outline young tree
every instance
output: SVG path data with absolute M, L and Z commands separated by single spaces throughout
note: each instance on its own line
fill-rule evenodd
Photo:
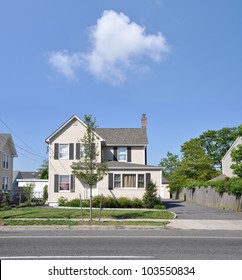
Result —
M 90 220 L 92 223 L 92 189 L 98 182 L 102 180 L 107 173 L 107 166 L 106 161 L 103 160 L 99 161 L 98 159 L 99 153 L 96 145 L 95 144 L 95 135 L 94 130 L 96 126 L 96 118 L 92 119 L 92 115 L 85 115 L 86 133 L 85 131 L 84 138 L 80 140 L 83 144 L 84 149 L 83 158 L 79 163 L 75 163 L 71 166 L 72 170 L 72 173 L 78 177 L 86 184 L 90 187 Z
M 231 166 L 232 171 L 233 169 L 233 174 L 238 177 L 241 178 L 242 178 L 242 146 L 240 143 L 238 146 L 231 151 L 231 156 L 233 164 Z
M 157 186 L 151 181 L 149 181 L 146 187 L 146 189 L 143 198 L 143 206 L 147 208 L 154 208 L 154 206 L 158 203 L 157 190 Z

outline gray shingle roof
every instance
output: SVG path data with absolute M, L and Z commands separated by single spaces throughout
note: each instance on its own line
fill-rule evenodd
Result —
M 15 147 L 11 134 L 5 133 L 0 133 L 0 151 L 3 151 L 7 143 L 10 145 L 11 151 L 13 156 L 17 156 L 16 148 Z
M 147 137 L 146 130 L 142 128 L 97 128 L 96 127 L 95 132 L 102 137 L 105 141 L 107 145 L 147 145 L 148 141 Z
M 138 164 L 125 162 L 113 161 L 107 161 L 108 169 L 123 169 L 130 170 L 128 169 L 139 170 L 159 170 L 163 169 L 159 166 L 149 165 Z

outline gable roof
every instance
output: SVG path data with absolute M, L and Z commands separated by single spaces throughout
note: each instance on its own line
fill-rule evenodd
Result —
M 12 155 L 16 157 L 17 155 L 17 153 L 14 142 L 13 141 L 11 134 L 5 133 L 1 133 L 0 136 L 0 151 L 4 151 L 5 146 L 8 145 L 9 145 Z
M 49 143 L 50 139 L 53 137 L 65 127 L 71 122 L 75 119 L 81 123 L 85 128 L 86 126 L 86 125 L 78 116 L 74 115 L 62 125 L 56 130 L 48 137 L 46 138 L 45 142 L 48 143 Z M 99 137 L 100 137 L 100 136 L 95 133 L 96 136 Z
M 146 133 L 146 129 L 140 128 L 96 128 L 95 130 L 97 134 L 101 136 L 105 141 L 107 146 L 108 145 L 147 145 L 148 143 L 147 135 Z
M 233 148 L 237 146 L 238 142 L 241 142 L 242 144 L 242 136 L 241 136 L 237 137 L 237 138 L 233 143 L 230 148 L 227 152 L 222 159 L 222 161 L 226 158 L 228 154 L 230 154 Z
M 142 128 L 95 128 L 94 131 L 95 135 L 99 138 L 101 138 L 101 141 L 105 141 L 106 145 L 123 145 L 128 146 L 126 145 L 146 146 L 148 143 L 147 135 L 146 133 L 146 129 Z M 85 128 L 87 126 L 86 125 L 78 116 L 74 115 L 62 125 L 54 132 L 48 137 L 46 138 L 45 143 L 49 143 L 50 139 L 56 135 L 58 133 L 71 122 L 75 119 L 81 123 Z

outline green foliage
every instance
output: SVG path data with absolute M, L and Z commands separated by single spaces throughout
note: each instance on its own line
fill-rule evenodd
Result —
M 1 199 L 0 206 L 1 210 L 5 210 L 9 209 L 9 200 L 10 196 L 9 192 L 3 191 L 2 191 L 1 195 L 2 197 L 2 201 Z
M 223 128 L 220 130 L 209 130 L 203 133 L 199 138 L 202 142 L 203 147 L 204 147 L 206 152 L 210 157 L 212 160 L 214 167 L 217 167 L 221 169 L 221 161 L 223 157 L 229 149 L 233 143 L 239 135 L 242 135 L 242 124 L 241 126 L 229 128 Z
M 24 187 L 24 192 L 26 199 L 27 199 L 26 204 L 29 205 L 31 204 L 32 197 L 34 188 L 34 184 L 32 183 L 28 184 L 26 184 L 28 185 Z
M 233 164 L 231 166 L 232 171 L 233 169 L 233 174 L 239 178 L 242 178 L 242 146 L 240 143 L 238 146 L 231 151 L 231 156 Z
M 172 179 L 172 175 L 173 176 L 176 169 L 178 168 L 179 164 L 179 156 L 170 152 L 168 152 L 166 156 L 166 158 L 162 158 L 159 164 L 162 168 L 162 172 L 165 177 L 169 180 Z
M 44 160 L 41 166 L 38 170 L 40 173 L 40 174 L 39 178 L 42 179 L 48 179 L 48 164 L 49 166 L 48 160 Z
M 48 187 L 46 184 L 43 189 L 43 198 L 44 202 L 46 202 L 48 198 Z
M 143 208 L 143 201 L 140 199 L 136 198 L 130 199 L 126 197 L 121 197 L 116 199 L 110 196 L 106 196 L 96 195 L 98 196 L 94 196 L 92 201 L 94 209 L 95 208 L 99 208 L 101 200 L 102 198 L 102 202 L 101 207 L 104 208 Z M 58 204 L 59 206 L 72 207 L 80 207 L 80 201 L 79 199 L 75 199 L 68 201 L 66 198 L 62 197 L 58 199 Z M 90 207 L 89 200 L 82 200 L 82 207 Z M 156 200 L 156 204 L 159 204 L 159 201 Z
M 102 180 L 107 173 L 107 165 L 106 161 L 98 162 L 97 158 L 99 154 L 98 150 L 95 144 L 95 139 L 94 130 L 96 126 L 95 123 L 96 122 L 95 117 L 93 120 L 91 115 L 85 115 L 86 131 L 84 137 L 81 141 L 84 146 L 84 157 L 78 164 L 74 164 L 71 166 L 73 174 L 80 178 L 84 183 L 90 186 L 95 186 L 98 182 Z
M 146 187 L 145 193 L 143 197 L 143 206 L 146 208 L 152 208 L 157 204 L 159 203 L 159 200 L 157 196 L 157 186 L 151 181 L 149 181 Z
M 207 187 L 209 186 L 215 188 L 216 191 L 221 194 L 226 193 L 232 194 L 235 195 L 242 195 L 242 179 L 234 178 L 230 178 L 226 177 L 224 180 L 216 181 L 207 181 L 205 182 L 193 180 L 187 180 L 180 185 L 179 185 L 176 187 L 180 190 L 183 188 L 189 188 L 191 189 L 199 187 Z
M 173 193 L 178 194 L 181 188 L 187 185 L 193 184 L 196 181 L 206 181 L 216 177 L 219 173 L 214 167 L 210 156 L 206 153 L 204 148 L 203 148 L 201 140 L 196 138 L 189 141 L 185 142 L 181 148 L 182 156 L 182 160 L 180 161 L 171 178 L 171 182 L 169 186 L 170 188 L 170 192 Z
M 155 204 L 153 208 L 156 209 L 164 210 L 165 208 L 166 207 L 162 204 L 156 204 L 156 206 Z

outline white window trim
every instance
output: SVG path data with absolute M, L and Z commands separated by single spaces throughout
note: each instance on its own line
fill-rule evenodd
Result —
M 3 177 L 2 182 L 2 189 L 4 190 L 8 190 L 9 180 L 9 178 L 7 177 Z
M 118 147 L 117 152 L 117 160 L 120 162 L 127 162 L 127 155 L 128 157 L 127 152 L 127 147 Z M 125 160 L 123 160 L 119 159 L 119 153 L 121 149 L 125 150 Z
M 9 155 L 4 153 L 3 154 L 3 169 L 9 169 Z
M 62 160 L 70 159 L 69 158 L 69 151 L 70 153 L 69 148 L 69 144 L 59 144 L 59 153 L 58 158 Z M 63 157 L 61 155 L 61 148 L 60 147 L 62 146 L 67 146 L 68 151 L 67 156 Z
M 117 172 L 113 174 L 113 188 L 115 189 L 132 190 L 138 189 L 143 190 L 145 189 L 146 183 L 146 173 L 139 172 L 137 173 L 129 173 L 131 172 L 125 173 L 117 173 Z M 133 188 L 127 188 L 123 187 L 123 175 L 136 175 L 136 186 Z M 121 187 L 115 187 L 115 186 L 114 182 L 115 183 L 114 179 L 115 175 L 120 175 L 121 179 Z M 144 187 L 142 188 L 140 187 L 139 189 L 138 184 L 138 175 L 143 175 L 144 177 Z
M 59 187 L 58 185 L 59 189 L 59 192 L 64 193 L 70 193 L 71 189 L 71 176 L 69 175 L 59 175 Z M 68 176 L 69 180 L 68 179 L 69 185 L 69 190 L 62 190 L 60 189 L 61 183 L 61 178 L 60 180 L 61 176 Z

